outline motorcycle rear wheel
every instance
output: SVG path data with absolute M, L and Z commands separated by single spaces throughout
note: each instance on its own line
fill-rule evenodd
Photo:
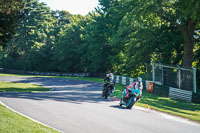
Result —
M 131 97 L 129 101 L 128 101 L 126 105 L 128 109 L 131 109 L 135 103 L 136 101 L 136 99 L 134 95 L 133 97 Z
M 105 92 L 106 91 L 102 90 L 102 97 L 106 96 L 105 95 Z
M 122 99 L 121 99 L 119 104 L 120 106 L 121 108 L 123 104 L 122 103 Z
M 108 86 L 110 87 L 106 88 L 105 97 L 105 99 L 107 99 L 109 95 L 110 96 L 112 92 L 112 87 Z
M 107 99 L 109 95 L 108 93 L 110 93 L 108 91 L 110 90 L 106 90 L 105 97 L 105 99 Z

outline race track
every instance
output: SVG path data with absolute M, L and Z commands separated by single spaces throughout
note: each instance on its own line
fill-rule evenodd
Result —
M 53 88 L 53 90 L 51 91 L 39 93 L 17 93 L 13 92 L 7 93 L 0 93 L 0 101 L 4 104 L 13 109 L 27 116 L 40 122 L 62 131 L 66 133 L 200 133 L 200 124 L 195 123 L 184 119 L 172 116 L 147 109 L 135 107 L 131 110 L 124 107 L 119 107 L 119 101 L 106 100 L 101 97 L 102 84 L 88 81 L 86 81 L 67 79 L 50 78 L 42 77 L 15 77 L 11 76 L 9 77 L 0 77 L 0 81 L 8 81 L 28 83 L 32 83 L 40 85 L 47 87 Z

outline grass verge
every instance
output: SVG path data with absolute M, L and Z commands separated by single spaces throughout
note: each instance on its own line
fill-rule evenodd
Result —
M 66 79 L 70 79 L 83 80 L 96 82 L 100 82 L 103 83 L 103 79 L 99 78 L 87 77 L 75 77 L 61 76 L 49 76 L 52 77 Z
M 148 92 L 144 90 L 142 99 L 138 102 L 137 101 L 136 106 L 143 107 L 145 108 L 148 103 L 149 108 L 157 110 L 163 112 L 178 116 L 191 120 L 198 122 L 200 122 L 200 104 L 196 104 L 188 102 L 186 102 L 178 100 L 174 100 L 170 98 L 166 97 L 161 97 L 154 94 Z M 115 87 L 116 88 L 115 92 L 112 93 L 111 97 L 121 98 L 124 87 L 124 85 L 118 84 L 116 84 Z M 76 77 L 75 77 L 63 77 L 72 79 L 70 78 L 81 80 L 86 80 L 98 82 L 102 82 L 103 84 L 103 79 L 97 78 Z M 63 78 L 62 76 L 61 78 Z
M 0 104 L 0 131 L 4 133 L 9 133 L 13 132 L 17 133 L 24 132 L 39 133 L 37 132 L 43 133 L 47 133 L 45 132 L 52 133 L 59 133 L 59 132 L 51 128 L 45 126 L 41 124 L 34 122 L 31 120 L 14 112 L 10 110 L 4 106 Z M 45 91 L 49 91 L 50 89 L 51 88 L 46 88 L 44 87 L 31 84 L 23 83 L 2 82 L 0 80 L 0 92 L 34 92 Z M 0 76 L 17 76 L 15 75 L 14 75 L 0 74 Z
M 185 118 L 198 122 L 200 122 L 200 104 L 196 104 L 182 101 L 176 100 L 174 100 L 170 98 L 157 96 L 157 95 L 150 93 L 146 91 L 143 91 L 143 96 L 140 102 L 136 103 L 137 106 L 144 107 L 148 104 L 149 108 L 153 109 L 167 113 Z M 102 82 L 103 84 L 103 79 L 97 78 L 79 77 L 66 77 L 52 76 L 48 76 L 51 77 L 61 78 L 70 79 L 85 80 L 97 82 Z M 124 89 L 124 86 L 120 84 L 116 84 L 116 88 L 115 92 L 112 93 L 111 97 L 114 97 L 121 98 L 123 89 Z
M 36 92 L 45 91 L 49 91 L 50 89 L 51 88 L 46 88 L 41 86 L 25 83 L 18 83 L 8 82 L 4 82 L 0 81 L 0 92 Z
M 176 100 L 166 97 L 161 97 L 143 90 L 143 93 L 142 98 L 138 103 L 137 101 L 136 106 L 144 107 L 145 108 L 148 103 L 149 108 L 157 110 L 163 112 L 178 116 L 189 119 L 190 120 L 197 121 L 195 122 L 200 122 L 200 104 L 198 104 Z M 110 96 L 114 97 L 121 98 L 122 93 L 124 86 L 119 84 L 116 84 L 116 91 Z
M 14 112 L 10 110 L 4 106 L 0 104 L 0 132 L 5 133 L 59 133 L 58 131 L 51 128 L 45 126 L 41 124 L 34 122 L 31 120 Z
M 146 91 L 143 91 L 143 97 L 141 101 L 136 104 L 137 105 L 141 107 L 146 107 L 146 103 L 147 104 L 153 109 L 164 112 L 178 116 L 192 120 L 199 122 L 200 122 L 200 104 L 198 104 L 187 102 L 182 101 L 178 100 L 175 100 L 168 97 L 161 97 L 154 94 L 152 94 Z
M 12 74 L 8 74 L 0 73 L 0 76 L 28 76 L 32 77 L 34 75 L 24 75 Z M 35 74 L 35 76 L 36 76 L 36 75 Z

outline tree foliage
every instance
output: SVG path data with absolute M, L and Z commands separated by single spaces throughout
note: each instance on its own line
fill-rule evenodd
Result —
M 20 20 L 21 16 L 21 11 L 23 10 L 25 2 L 24 4 L 23 0 L 0 0 L 0 47 L 1 45 L 4 49 L 6 46 L 6 44 L 8 41 L 12 36 L 13 35 L 18 22 Z
M 37 1 L 39 0 L 27 0 L 23 2 L 18 0 L 1 0 L 0 13 L 0 47 L 0 53 L 1 67 L 38 71 L 51 71 L 76 72 L 103 73 L 107 71 L 112 71 L 117 74 L 129 75 L 134 77 L 145 73 L 145 63 L 158 62 L 166 64 L 181 65 L 187 67 L 196 66 L 199 76 L 200 66 L 200 9 L 200 1 L 194 0 L 187 1 L 181 0 L 171 0 L 167 1 L 151 0 L 99 0 L 99 5 L 96 10 L 85 16 L 77 15 L 73 15 L 66 11 L 52 11 L 43 3 Z

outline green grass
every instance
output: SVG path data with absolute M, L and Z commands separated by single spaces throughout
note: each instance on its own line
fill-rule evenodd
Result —
M 137 101 L 136 106 L 138 106 L 146 108 L 147 103 L 149 107 L 149 108 L 157 110 L 163 112 L 178 116 L 192 120 L 199 122 L 200 122 L 200 104 L 190 103 L 191 102 L 186 102 L 178 100 L 174 100 L 170 98 L 166 97 L 161 97 L 154 94 L 150 93 L 147 91 L 143 90 L 143 93 L 142 98 L 138 103 Z M 123 85 L 117 84 L 116 87 L 116 91 L 110 96 L 114 97 L 121 98 L 123 89 L 124 87 Z
M 115 90 L 111 95 L 111 97 L 115 97 L 121 99 L 123 90 L 124 90 L 124 85 L 119 84 L 115 84 Z
M 187 102 L 182 101 L 178 100 L 174 100 L 170 98 L 166 97 L 160 97 L 154 94 L 152 94 L 146 91 L 143 91 L 143 97 L 141 101 L 136 104 L 137 105 L 142 107 L 146 107 L 146 103 L 147 104 L 151 107 L 150 108 L 158 110 L 164 112 L 179 116 L 185 118 L 199 122 L 200 122 L 200 104 L 198 104 Z
M 163 112 L 178 116 L 192 120 L 199 122 L 200 122 L 200 104 L 196 104 L 182 101 L 178 100 L 174 100 L 170 98 L 157 96 L 157 95 L 150 93 L 144 90 L 142 99 L 138 102 L 137 101 L 136 106 L 138 106 L 146 108 L 147 103 L 149 107 L 149 108 L 157 110 Z M 115 92 L 112 93 L 111 97 L 116 97 L 120 99 L 121 98 L 124 87 L 124 85 L 118 84 L 116 84 L 115 87 L 116 88 Z M 103 79 L 97 78 L 88 78 L 82 77 L 84 78 L 72 77 L 64 77 L 66 78 L 70 78 L 82 80 L 88 80 L 98 82 L 103 82 Z
M 24 77 L 54 77 L 52 76 L 45 76 L 37 75 L 33 75 L 19 74 L 10 74 L 0 73 L 0 77 L 7 76 L 11 76 Z
M 30 75 L 24 75 L 12 74 L 8 74 L 0 73 L 0 76 L 32 76 Z
M 45 126 L 38 123 L 34 122 L 31 120 L 12 111 L 8 109 L 4 106 L 0 104 L 0 132 L 3 133 L 59 133 L 59 132 L 51 128 Z
M 103 82 L 103 79 L 99 78 L 85 77 L 77 77 L 63 76 L 47 76 L 33 75 L 24 75 L 12 74 L 8 74 L 0 73 L 0 76 L 21 76 L 36 77 L 45 77 L 56 78 L 67 79 L 71 79 L 84 80 L 96 82 Z
M 143 95 L 141 100 L 137 103 L 136 102 L 136 106 L 145 107 L 148 103 L 149 108 L 153 109 L 167 113 L 185 118 L 199 122 L 200 122 L 200 104 L 196 104 L 182 101 L 176 100 L 174 100 L 170 98 L 157 96 L 157 95 L 150 93 L 146 91 L 143 91 Z M 87 80 L 97 82 L 102 82 L 103 84 L 103 79 L 97 78 L 79 77 L 66 77 L 52 76 L 48 76 L 50 77 L 63 78 L 68 79 Z M 116 88 L 115 92 L 113 92 L 111 96 L 114 97 L 121 98 L 123 89 L 124 89 L 124 86 L 119 84 L 116 84 L 115 88 Z
M 0 81 L 0 92 L 34 92 L 45 91 L 49 91 L 50 89 L 51 88 L 46 88 L 41 86 L 25 83 L 18 83 L 8 82 L 4 82 Z
M 37 123 L 10 110 L 0 104 L 0 131 L 3 133 L 23 133 L 27 132 L 36 133 L 57 133 L 59 132 L 53 129 Z M 0 80 L 0 92 L 32 92 L 45 91 L 49 91 L 50 89 L 51 88 L 46 88 L 44 87 L 26 83 L 19 83 L 5 82 L 1 82 Z M 15 75 L 10 75 L 0 74 L 0 76 L 17 76 Z
M 99 78 L 85 77 L 76 77 L 62 76 L 48 76 L 51 77 L 59 78 L 66 79 L 70 79 L 83 80 L 91 81 L 95 82 L 99 82 L 103 83 L 103 79 Z

